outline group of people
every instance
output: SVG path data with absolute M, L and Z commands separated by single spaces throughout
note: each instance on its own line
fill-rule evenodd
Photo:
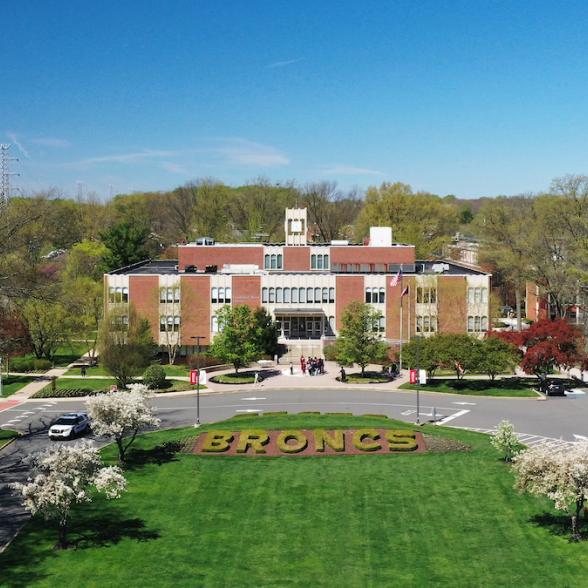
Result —
M 301 370 L 303 375 L 306 375 L 307 370 L 310 376 L 325 374 L 324 365 L 324 360 L 321 358 L 312 357 L 306 358 L 302 355 L 300 359 L 300 364 Z

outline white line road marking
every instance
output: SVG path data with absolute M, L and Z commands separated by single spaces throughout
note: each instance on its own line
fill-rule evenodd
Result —
M 268 398 L 262 397 L 248 397 L 246 398 L 242 398 L 242 400 L 249 401 L 256 401 L 261 400 L 265 400 Z
M 460 405 L 466 406 L 464 405 L 476 406 L 476 403 L 461 401 L 459 402 L 453 402 L 453 404 Z
M 412 409 L 408 410 L 401 412 L 401 415 L 405 416 L 409 416 L 416 413 L 416 409 Z
M 253 413 L 264 412 L 260 409 L 239 409 L 235 411 L 239 413 Z
M 458 412 L 443 418 L 435 423 L 435 424 L 440 425 L 444 424 L 462 416 L 470 412 L 470 410 L 468 409 L 464 409 L 460 411 L 458 411 Z

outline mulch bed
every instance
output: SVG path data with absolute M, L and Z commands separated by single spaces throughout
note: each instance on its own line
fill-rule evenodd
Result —
M 470 451 L 471 447 L 466 444 L 456 440 L 442 437 L 424 434 L 424 436 L 427 449 L 432 452 Z

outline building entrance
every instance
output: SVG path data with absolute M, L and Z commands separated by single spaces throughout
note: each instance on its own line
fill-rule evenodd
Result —
M 320 339 L 324 332 L 323 321 L 323 317 L 319 316 L 310 317 L 306 316 L 279 316 L 276 320 L 282 337 L 286 339 Z

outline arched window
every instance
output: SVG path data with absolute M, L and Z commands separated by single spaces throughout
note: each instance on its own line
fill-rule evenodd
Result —
M 290 303 L 290 288 L 284 288 L 284 303 Z
M 180 328 L 180 317 L 178 316 L 174 316 L 174 330 L 175 332 L 179 332 Z
M 317 269 L 323 269 L 323 256 L 321 255 L 317 255 Z
M 175 287 L 174 290 L 174 302 L 180 302 L 180 289 L 179 287 Z
M 223 303 L 224 301 L 225 293 L 225 289 L 222 287 L 221 286 L 218 290 L 218 301 L 219 303 Z
M 379 303 L 385 303 L 385 290 L 384 288 L 380 288 L 379 291 Z
M 217 303 L 218 301 L 218 289 L 217 287 L 213 287 L 211 290 L 211 302 L 213 303 Z
M 167 302 L 169 303 L 173 303 L 174 297 L 173 292 L 173 288 L 169 287 L 168 289 L 167 287 Z
M 283 289 L 280 287 L 279 286 L 276 290 L 276 303 L 283 303 Z
M 481 319 L 481 330 L 483 331 L 487 331 L 488 329 L 488 317 L 484 316 Z
M 367 303 L 371 303 L 372 301 L 372 289 L 370 288 L 366 288 L 365 291 L 365 302 Z
M 317 256 L 314 254 L 312 254 L 311 257 L 311 269 L 316 269 L 317 267 Z
M 166 317 L 164 316 L 160 316 L 160 332 L 165 332 L 166 330 Z
M 277 267 L 277 258 L 276 254 L 271 254 L 271 269 L 276 269 Z
M 232 291 L 231 287 L 227 287 L 225 290 L 225 303 L 231 303 Z
M 314 298 L 313 293 L 314 292 L 312 288 L 307 288 L 306 291 L 306 302 L 310 303 L 314 302 Z
M 467 329 L 469 332 L 473 332 L 474 330 L 474 320 L 473 316 L 468 316 L 467 321 Z
M 127 287 L 123 287 L 122 290 L 122 302 L 127 303 L 129 300 L 129 291 Z
M 299 303 L 305 303 L 307 302 L 306 297 L 306 289 L 304 288 L 299 288 Z
M 328 269 L 329 265 L 329 255 L 324 255 L 324 259 L 323 264 L 324 269 Z
M 335 301 L 335 288 L 329 288 L 329 301 L 330 303 L 334 303 Z
M 264 268 L 266 269 L 270 269 L 270 255 L 268 254 L 267 253 L 264 257 Z
M 291 301 L 293 303 L 297 303 L 299 302 L 298 293 L 298 288 L 292 288 Z
M 322 291 L 322 302 L 324 303 L 328 303 L 329 300 L 328 295 L 328 288 L 323 288 Z
M 320 303 L 321 301 L 321 289 L 319 288 L 315 288 L 314 293 L 314 302 L 316 303 Z
M 211 330 L 213 333 L 217 333 L 219 329 L 218 328 L 218 317 L 216 316 L 212 316 L 211 321 Z
M 268 289 L 267 287 L 263 287 L 262 290 L 262 303 L 268 303 Z
M 278 269 L 282 269 L 283 267 L 283 258 L 282 254 L 278 254 L 277 257 L 277 267 Z
M 121 287 L 117 287 L 116 290 L 116 302 L 122 302 L 122 289 Z
M 275 288 L 269 288 L 269 303 L 275 303 Z

